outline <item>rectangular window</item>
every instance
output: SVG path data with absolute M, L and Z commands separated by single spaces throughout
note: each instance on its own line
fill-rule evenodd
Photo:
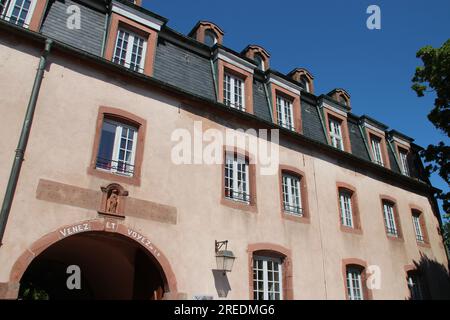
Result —
M 291 214 L 301 216 L 303 215 L 303 211 L 301 205 L 300 179 L 299 177 L 287 174 L 283 174 L 282 178 L 283 192 L 283 199 L 284 211 Z
M 243 156 L 236 154 L 228 154 L 228 152 L 226 156 L 225 173 L 225 197 L 230 199 L 247 203 L 250 203 L 249 173 L 249 165 L 247 159 Z
M 223 91 L 224 98 L 224 103 L 227 105 L 240 110 L 245 111 L 244 94 L 244 81 L 241 79 L 236 77 L 229 74 L 224 74 L 224 93 Z
M 332 146 L 341 150 L 344 150 L 343 139 L 341 125 L 342 124 L 338 121 L 330 118 L 329 120 L 329 124 L 330 136 Z
M 282 267 L 281 260 L 279 259 L 264 257 L 254 257 L 253 262 L 253 294 L 254 300 L 282 300 Z
M 398 235 L 397 227 L 395 221 L 394 211 L 394 207 L 392 204 L 384 202 L 383 206 L 384 216 L 384 220 L 387 234 L 393 236 L 397 237 Z
M 353 223 L 352 204 L 351 195 L 352 194 L 347 191 L 340 191 L 339 194 L 341 218 L 341 225 L 353 228 Z
M 348 267 L 347 270 L 347 291 L 349 300 L 363 300 L 362 282 L 361 271 L 360 269 L 352 267 Z
M 278 124 L 281 126 L 290 130 L 294 130 L 293 113 L 293 108 L 292 101 L 289 100 L 277 95 L 276 99 Z
M 384 166 L 382 155 L 381 146 L 381 141 L 380 139 L 376 137 L 372 137 L 371 140 L 372 149 L 373 159 L 374 162 L 382 166 Z
M 420 219 L 420 214 L 416 213 L 413 213 L 412 217 L 415 231 L 416 236 L 416 240 L 423 243 L 424 242 L 424 238 L 421 226 Z
M 0 0 L 0 10 L 1 18 L 5 20 L 15 24 L 26 28 L 29 26 L 34 8 L 36 4 L 36 0 Z
M 135 71 L 142 73 L 144 70 L 147 42 L 144 38 L 133 33 L 120 28 L 118 31 L 113 59 L 113 63 L 114 62 Z
M 407 277 L 408 286 L 410 293 L 411 300 L 423 300 L 423 292 L 421 280 L 419 276 L 414 272 L 408 272 L 408 279 Z
M 399 154 L 401 166 L 402 175 L 403 174 L 407 176 L 410 176 L 407 157 L 407 152 L 403 151 L 399 151 Z
M 106 118 L 103 123 L 99 147 L 96 164 L 96 169 L 106 170 L 118 174 L 129 176 L 133 176 L 134 172 L 134 166 L 137 136 L 137 128 L 114 121 Z

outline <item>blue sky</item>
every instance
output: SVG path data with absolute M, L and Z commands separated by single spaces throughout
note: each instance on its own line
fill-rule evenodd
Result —
M 405 134 L 414 138 L 416 143 L 423 146 L 443 140 L 449 144 L 449 139 L 435 129 L 426 117 L 434 101 L 433 95 L 419 99 L 410 88 L 415 68 L 421 63 L 415 56 L 418 49 L 425 45 L 440 46 L 450 37 L 450 0 L 430 0 L 426 1 L 410 0 L 369 1 L 359 0 L 316 0 L 240 1 L 234 0 L 220 1 L 144 0 L 143 4 L 148 9 L 169 19 L 168 26 L 186 35 L 199 20 L 209 20 L 220 26 L 225 32 L 224 45 L 239 52 L 249 44 L 261 44 L 271 55 L 271 67 L 286 74 L 296 67 L 306 67 L 315 77 L 315 94 L 327 93 L 335 87 L 345 88 L 351 95 L 353 112 L 358 115 L 366 114 Z M 366 28 L 366 21 L 369 16 L 366 12 L 367 7 L 373 4 L 381 7 L 381 30 L 370 30 Z M 432 178 L 433 185 L 444 190 L 448 190 L 446 183 L 435 174 Z

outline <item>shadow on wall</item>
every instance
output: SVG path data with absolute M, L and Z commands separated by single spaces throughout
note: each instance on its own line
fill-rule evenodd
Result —
M 212 270 L 214 278 L 215 286 L 216 289 L 219 297 L 222 298 L 226 298 L 228 294 L 231 289 L 227 276 L 222 270 Z
M 436 261 L 429 258 L 421 253 L 421 257 L 419 261 L 413 261 L 416 271 L 422 276 L 425 281 L 424 295 L 423 299 L 442 300 L 450 300 L 450 276 L 449 272 L 446 267 L 442 264 Z

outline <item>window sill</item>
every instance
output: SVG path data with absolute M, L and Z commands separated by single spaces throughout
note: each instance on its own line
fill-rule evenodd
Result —
M 308 216 L 302 215 L 297 215 L 289 213 L 283 210 L 282 209 L 281 214 L 282 218 L 287 220 L 300 223 L 309 224 L 310 222 L 310 220 Z
M 89 167 L 86 172 L 90 175 L 92 175 L 102 179 L 112 181 L 114 182 L 127 184 L 131 185 L 140 186 L 141 180 L 140 182 L 140 177 L 136 176 L 130 176 L 120 175 L 109 172 L 105 170 L 100 170 L 95 168 Z
M 340 230 L 343 232 L 351 234 L 361 235 L 363 234 L 362 229 L 358 228 L 351 227 L 345 226 L 341 224 L 340 226 Z
M 416 240 L 418 246 L 425 248 L 431 248 L 431 245 L 429 243 L 425 242 L 418 241 Z
M 256 213 L 257 212 L 257 208 L 256 204 L 252 204 L 252 200 L 250 203 L 251 204 L 243 202 L 223 197 L 222 198 L 220 204 L 235 209 L 249 212 Z
M 399 236 L 389 235 L 391 234 L 386 234 L 387 238 L 390 240 L 392 240 L 398 242 L 404 242 L 403 238 Z

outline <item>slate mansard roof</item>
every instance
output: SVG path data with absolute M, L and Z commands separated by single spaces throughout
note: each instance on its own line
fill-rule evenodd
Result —
M 253 60 L 244 55 L 244 51 L 239 53 L 220 44 L 209 47 L 192 38 L 192 31 L 190 36 L 179 33 L 166 25 L 166 19 L 143 8 L 132 4 L 124 0 L 114 0 L 110 1 L 102 0 L 67 0 L 63 1 L 51 1 L 45 12 L 40 29 L 40 34 L 100 58 L 104 57 L 105 33 L 110 21 L 109 14 L 113 6 L 126 11 L 137 17 L 159 22 L 161 27 L 159 32 L 154 56 L 153 71 L 152 77 L 162 83 L 178 88 L 197 97 L 202 97 L 217 106 L 218 98 L 216 72 L 214 65 L 214 58 L 219 50 L 236 57 L 245 62 L 256 65 Z M 327 95 L 315 95 L 306 91 L 303 84 L 294 80 L 289 76 L 270 68 L 264 72 L 256 68 L 253 75 L 253 92 L 247 93 L 253 95 L 253 112 L 255 117 L 265 122 L 273 123 L 270 91 L 267 80 L 271 77 L 277 77 L 282 80 L 302 89 L 300 95 L 301 105 L 302 135 L 322 145 L 328 145 L 321 105 L 325 103 L 346 113 L 351 147 L 351 154 L 370 163 L 371 158 L 362 124 L 366 120 L 386 133 L 387 138 L 396 136 L 411 143 L 412 156 L 411 160 L 414 167 L 411 173 L 411 177 L 429 183 L 417 152 L 421 148 L 414 144 L 412 139 L 394 130 L 389 131 L 383 125 L 367 116 L 360 117 L 352 113 L 350 108 L 333 99 L 331 95 L 341 88 L 333 90 Z M 74 4 L 81 4 L 81 23 L 84 27 L 80 30 L 69 32 L 66 26 L 67 8 Z M 399 165 L 393 148 L 388 146 L 387 150 L 392 172 L 400 173 Z

